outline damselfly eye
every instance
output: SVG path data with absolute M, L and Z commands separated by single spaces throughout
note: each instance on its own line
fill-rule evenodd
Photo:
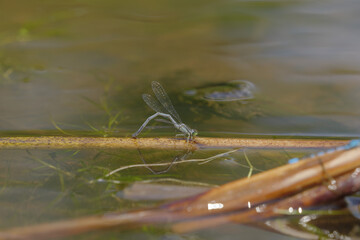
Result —
M 192 134 L 193 136 L 197 136 L 198 135 L 198 131 L 196 129 L 192 129 Z

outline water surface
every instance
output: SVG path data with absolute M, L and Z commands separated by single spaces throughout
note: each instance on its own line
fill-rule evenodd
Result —
M 150 81 L 159 81 L 167 91 L 184 122 L 204 136 L 282 135 L 358 137 L 360 132 L 360 80 L 360 36 L 358 14 L 360 7 L 356 0 L 276 1 L 162 1 L 158 2 L 138 1 L 105 1 L 47 2 L 37 0 L 2 2 L 0 20 L 0 136 L 19 135 L 63 135 L 67 133 L 100 136 L 130 136 L 152 112 L 142 100 L 141 93 L 151 93 Z M 85 150 L 0 150 L 0 229 L 114 211 L 134 209 L 146 206 L 155 206 L 160 202 L 144 201 L 136 202 L 121 198 L 121 191 L 135 181 L 170 178 L 185 181 L 219 185 L 248 175 L 248 168 L 238 164 L 246 164 L 241 151 L 229 158 L 203 165 L 189 164 L 173 166 L 166 174 L 155 175 L 145 168 L 129 170 L 113 177 L 118 183 L 92 182 L 115 168 L 141 162 L 139 152 L 126 150 L 108 151 L 103 149 Z M 142 230 L 126 233 L 126 239 L 147 239 L 153 236 L 168 239 L 238 239 L 239 234 L 249 239 L 293 239 L 285 235 L 270 234 L 251 227 L 229 225 L 215 229 L 182 236 L 160 231 Z M 250 81 L 256 88 L 253 98 L 239 101 L 210 101 L 187 94 L 193 90 L 215 91 L 210 87 L 226 84 L 234 80 Z M 249 156 L 256 168 L 266 170 L 285 163 L 289 158 L 309 154 L 307 150 L 296 152 L 287 149 L 277 150 L 259 150 L 249 150 Z M 152 161 L 171 161 L 179 152 L 144 151 L 145 159 Z M 173 136 L 176 132 L 171 128 L 157 129 L 145 132 L 141 136 Z M 196 151 L 191 157 L 207 157 L 229 149 Z M 123 234 L 115 231 L 95 234 L 94 239 L 109 238 Z

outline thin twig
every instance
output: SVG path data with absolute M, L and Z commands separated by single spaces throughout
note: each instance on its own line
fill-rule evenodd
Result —
M 118 168 L 112 171 L 105 176 L 108 177 L 120 171 L 121 171 L 132 168 L 143 167 L 165 166 L 184 163 L 195 162 L 201 162 L 198 164 L 202 164 L 207 163 L 210 161 L 228 154 L 238 151 L 240 149 L 234 149 L 236 150 L 232 150 L 212 156 L 208 158 L 202 159 L 190 159 L 173 162 L 160 163 L 146 164 L 138 164 L 130 165 Z
M 187 142 L 186 139 L 164 138 L 127 138 L 105 137 L 82 137 L 45 136 L 41 137 L 0 137 L 0 148 L 13 148 L 17 149 L 40 148 L 55 148 L 59 149 L 70 148 L 74 149 L 83 148 L 135 148 L 142 149 L 146 148 L 159 149 L 187 149 L 210 148 L 216 147 L 219 148 L 239 148 L 243 147 L 250 148 L 331 148 L 347 144 L 349 140 L 331 140 L 309 139 L 286 139 L 244 138 L 214 138 L 196 137 L 193 141 Z
M 247 162 L 249 166 L 249 172 L 247 177 L 250 178 L 252 174 L 254 168 L 253 167 L 253 166 L 247 156 L 245 150 L 243 151 L 244 153 L 244 155 Z

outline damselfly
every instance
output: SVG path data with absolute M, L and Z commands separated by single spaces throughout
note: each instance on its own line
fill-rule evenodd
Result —
M 141 132 L 151 120 L 159 116 L 169 119 L 175 128 L 179 130 L 183 134 L 177 134 L 180 135 L 187 136 L 187 141 L 191 140 L 197 135 L 197 131 L 194 129 L 192 129 L 182 122 L 180 117 L 176 111 L 169 97 L 159 82 L 153 81 L 151 85 L 154 93 L 157 99 L 157 100 L 152 96 L 148 94 L 143 94 L 142 97 L 146 104 L 152 109 L 156 112 L 156 113 L 146 119 L 146 120 L 138 130 L 131 136 L 135 137 L 138 136 Z

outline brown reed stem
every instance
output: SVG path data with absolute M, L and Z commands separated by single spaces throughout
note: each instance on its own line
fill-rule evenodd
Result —
M 67 148 L 133 148 L 174 149 L 192 149 L 218 147 L 228 148 L 230 147 L 239 148 L 243 147 L 252 148 L 330 148 L 342 145 L 347 144 L 348 140 L 331 140 L 309 139 L 291 139 L 237 138 L 214 138 L 198 137 L 189 143 L 182 139 L 166 138 L 135 138 L 95 137 L 73 137 L 46 136 L 42 137 L 0 137 L 0 149 L 5 149 L 50 148 L 62 149 Z

